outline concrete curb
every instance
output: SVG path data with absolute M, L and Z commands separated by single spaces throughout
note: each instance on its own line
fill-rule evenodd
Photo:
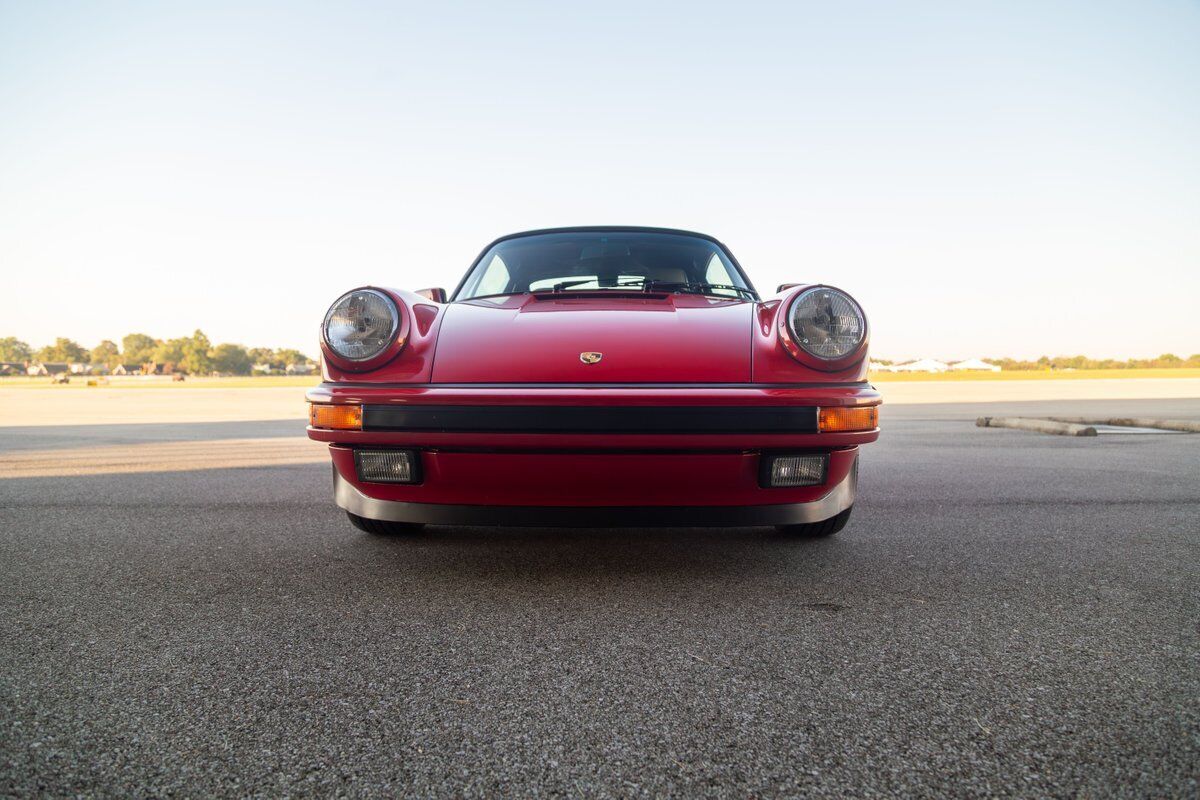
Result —
M 1096 428 L 1084 425 L 1040 419 L 1013 417 L 979 417 L 976 421 L 977 427 L 988 427 L 1009 428 L 1056 435 L 1077 436 L 1097 436 Z
M 1089 425 L 1101 424 L 1105 425 L 1148 428 L 1186 432 L 1200 433 L 1200 421 L 1194 420 L 1179 420 L 1143 418 L 1110 418 L 1106 419 L 1078 417 L 1052 417 L 1051 419 L 1066 423 Z

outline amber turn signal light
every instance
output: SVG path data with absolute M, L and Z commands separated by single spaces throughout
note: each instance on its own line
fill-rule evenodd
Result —
M 338 405 L 311 403 L 310 408 L 310 425 L 315 428 L 319 428 L 339 430 L 362 430 L 362 406 L 356 404 L 352 405 L 344 404 Z
M 819 412 L 818 428 L 820 432 L 849 432 L 874 430 L 878 425 L 878 405 L 867 407 L 820 407 Z

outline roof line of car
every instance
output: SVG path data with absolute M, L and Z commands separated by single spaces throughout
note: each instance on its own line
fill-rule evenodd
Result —
M 467 278 L 486 253 L 498 243 L 512 239 L 545 234 L 568 233 L 606 232 L 651 233 L 669 234 L 696 237 L 716 244 L 729 259 L 756 300 L 761 298 L 753 283 L 728 246 L 714 236 L 699 232 L 680 229 L 647 226 L 609 225 L 591 225 L 536 229 L 512 233 L 496 238 L 484 247 L 473 261 L 451 295 L 451 303 L 455 300 Z
M 501 241 L 528 236 L 559 233 L 609 232 L 654 233 L 685 235 L 705 239 L 724 246 L 720 241 L 711 235 L 695 231 L 651 226 L 597 225 L 573 226 L 537 229 L 511 233 L 497 238 L 487 245 L 485 251 Z

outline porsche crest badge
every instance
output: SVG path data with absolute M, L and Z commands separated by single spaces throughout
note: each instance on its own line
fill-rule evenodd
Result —
M 600 362 L 603 357 L 603 354 L 599 352 L 581 352 L 579 358 L 585 364 L 595 364 Z

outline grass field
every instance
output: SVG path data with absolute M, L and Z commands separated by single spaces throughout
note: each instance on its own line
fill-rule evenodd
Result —
M 52 388 L 65 390 L 78 389 L 102 390 L 106 388 L 132 388 L 161 389 L 184 388 L 217 388 L 222 389 L 288 387 L 308 387 L 320 384 L 320 376 L 284 376 L 228 377 L 217 378 L 207 377 L 188 378 L 184 381 L 176 382 L 167 377 L 126 377 L 90 378 L 86 376 L 72 376 L 68 384 L 54 385 L 49 377 L 0 377 L 0 388 Z M 87 385 L 89 380 L 108 382 L 92 386 Z
M 884 383 L 905 382 L 1011 381 L 1117 379 L 1176 379 L 1200 377 L 1200 368 L 1147 368 L 1143 369 L 1109 369 L 982 372 L 968 371 L 937 373 L 905 373 L 871 372 L 869 377 L 872 382 Z
M 869 378 L 872 382 L 881 383 L 992 381 L 1027 381 L 1113 379 L 1181 379 L 1200 378 L 1200 368 L 1163 368 L 1159 369 L 1108 369 L 1084 370 L 980 372 L 914 373 L 871 372 Z M 70 383 L 63 385 L 53 385 L 47 377 L 21 377 L 0 377 L 0 388 L 52 388 L 65 390 L 78 389 L 102 390 L 106 388 L 145 388 L 150 389 L 193 388 L 216 388 L 225 389 L 315 386 L 320 382 L 319 376 L 274 376 L 218 378 L 200 377 L 177 382 L 164 377 L 110 377 L 107 384 L 89 387 L 87 376 L 72 377 Z

